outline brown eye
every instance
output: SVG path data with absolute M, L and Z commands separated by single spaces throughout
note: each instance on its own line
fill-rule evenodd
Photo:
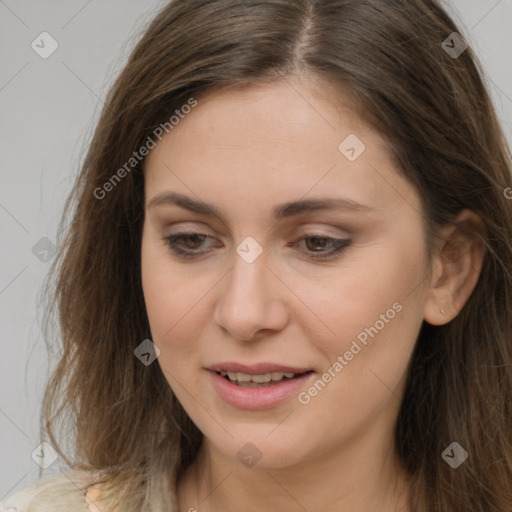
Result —
M 304 241 L 307 250 L 305 251 L 310 257 L 318 259 L 324 259 L 333 258 L 340 254 L 350 245 L 351 241 L 344 239 L 338 239 L 321 235 L 316 235 L 312 234 L 303 236 L 298 242 Z M 324 250 L 325 249 L 331 247 L 332 249 L 328 251 Z
M 307 248 L 314 251 L 320 249 L 320 250 L 326 247 L 326 242 L 328 239 L 327 237 L 311 236 L 313 237 L 309 237 L 305 238 Z
M 297 243 L 304 242 L 307 249 L 300 251 L 314 259 L 325 259 L 334 258 L 339 255 L 350 245 L 351 241 L 344 239 L 338 239 L 321 235 L 312 234 L 303 236 Z M 210 252 L 213 248 L 202 249 L 204 241 L 213 238 L 204 233 L 181 233 L 163 238 L 171 251 L 179 257 L 184 259 L 197 257 Z
M 193 242 L 190 244 L 185 243 L 186 247 L 190 249 L 196 249 L 201 246 L 200 245 L 202 241 L 204 241 L 207 236 L 206 235 L 198 234 L 193 234 L 189 235 L 185 235 L 180 238 L 184 241 L 188 240 Z
M 171 235 L 164 238 L 165 242 L 174 253 L 180 257 L 185 258 L 191 258 L 209 252 L 209 250 L 200 250 L 204 241 L 212 237 L 202 233 L 179 233 L 181 234 Z

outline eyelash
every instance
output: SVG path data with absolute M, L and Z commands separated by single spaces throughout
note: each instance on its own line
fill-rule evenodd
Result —
M 308 234 L 300 238 L 299 242 L 308 239 L 316 239 L 325 240 L 334 245 L 335 249 L 326 254 L 327 253 L 317 253 L 305 251 L 312 259 L 321 260 L 333 259 L 340 256 L 346 249 L 350 245 L 351 241 L 346 239 L 338 239 L 322 235 Z M 204 233 L 192 232 L 182 233 L 165 237 L 163 239 L 170 250 L 176 254 L 180 258 L 185 259 L 189 259 L 197 257 L 210 251 L 195 252 L 178 248 L 176 242 L 185 239 L 193 237 L 201 237 L 212 238 Z

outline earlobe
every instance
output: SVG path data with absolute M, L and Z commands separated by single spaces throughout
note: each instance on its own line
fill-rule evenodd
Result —
M 432 274 L 424 311 L 424 320 L 433 325 L 442 325 L 447 323 L 457 316 L 471 295 L 478 281 L 482 268 L 485 252 L 484 242 L 486 235 L 485 227 L 479 216 L 471 210 L 463 210 L 454 222 L 442 228 L 439 234 L 441 241 L 434 257 Z

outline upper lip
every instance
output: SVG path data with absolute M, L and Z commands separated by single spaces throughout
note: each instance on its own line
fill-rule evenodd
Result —
M 311 368 L 299 367 L 292 367 L 275 363 L 263 362 L 249 365 L 232 362 L 225 362 L 212 365 L 207 369 L 217 372 L 224 371 L 237 372 L 252 375 L 261 375 L 274 372 L 291 373 L 304 373 L 312 370 Z

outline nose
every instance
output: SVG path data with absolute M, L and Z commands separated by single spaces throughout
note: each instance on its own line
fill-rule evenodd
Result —
M 287 289 L 277 276 L 267 265 L 267 261 L 263 254 L 250 264 L 235 252 L 233 258 L 233 268 L 217 288 L 218 298 L 216 302 L 214 313 L 214 321 L 222 330 L 226 331 L 235 339 L 245 341 L 253 341 L 269 335 L 271 331 L 280 331 L 286 326 L 289 316 L 288 309 L 283 296 Z

